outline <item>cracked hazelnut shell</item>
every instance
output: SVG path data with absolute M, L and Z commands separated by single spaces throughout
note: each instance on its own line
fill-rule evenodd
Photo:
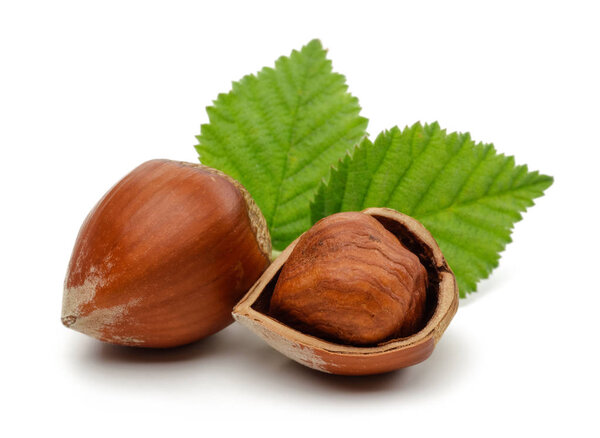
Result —
M 202 165 L 165 160 L 153 160 L 142 164 L 122 179 L 102 198 L 85 219 L 76 240 L 65 281 L 61 319 L 64 325 L 103 341 L 122 345 L 159 348 L 179 346 L 198 340 L 222 329 L 232 322 L 231 309 L 268 266 L 271 245 L 266 223 L 260 211 L 246 190 L 236 181 L 219 171 Z
M 261 337 L 274 348 L 295 361 L 319 371 L 343 375 L 365 375 L 382 373 L 417 364 L 430 356 L 435 346 L 448 326 L 458 307 L 458 290 L 454 276 L 434 239 L 421 223 L 408 216 L 387 208 L 369 208 L 360 213 L 372 217 L 398 239 L 400 243 L 418 257 L 427 274 L 426 296 L 420 326 L 411 334 L 402 334 L 371 345 L 349 345 L 306 332 L 289 325 L 270 312 L 270 302 L 283 268 L 304 235 L 292 242 L 270 266 L 233 310 L 234 318 Z

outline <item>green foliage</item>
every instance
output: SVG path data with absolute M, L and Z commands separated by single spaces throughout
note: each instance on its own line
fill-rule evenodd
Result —
M 551 177 L 528 171 L 526 165 L 515 166 L 514 158 L 498 154 L 491 144 L 475 144 L 468 134 L 455 133 L 447 134 L 437 123 L 423 126 L 418 123 L 402 130 L 396 127 L 379 135 L 374 143 L 365 138 L 351 154 L 347 154 L 331 172 L 327 181 L 323 181 L 311 206 L 313 222 L 336 212 L 361 210 L 368 207 L 389 207 L 416 218 L 426 226 L 438 242 L 450 266 L 454 270 L 462 297 L 475 290 L 478 280 L 488 277 L 492 269 L 498 265 L 499 254 L 511 240 L 510 235 L 514 223 L 521 219 L 521 213 L 554 182 Z
M 207 108 L 210 123 L 202 125 L 196 148 L 203 164 L 220 169 L 239 181 L 247 188 L 261 209 L 267 221 L 275 249 L 283 249 L 294 239 L 311 226 L 309 203 L 313 198 L 321 178 L 326 175 L 330 166 L 365 135 L 367 120 L 359 116 L 360 108 L 357 99 L 348 93 L 344 76 L 332 72 L 332 67 L 320 42 L 314 39 L 299 51 L 293 51 L 291 56 L 278 58 L 274 68 L 265 68 L 255 75 L 249 75 L 234 83 L 230 93 L 219 95 L 213 106 Z
M 266 218 L 276 254 L 319 219 L 336 212 L 361 210 L 368 207 L 390 207 L 419 219 L 433 234 L 456 275 L 462 297 L 475 290 L 478 281 L 488 276 L 499 260 L 499 254 L 510 240 L 512 226 L 553 181 L 551 177 L 528 171 L 526 166 L 515 166 L 514 158 L 498 154 L 492 145 L 475 144 L 468 134 L 447 133 L 435 123 L 430 125 L 415 124 L 402 130 L 396 127 L 379 135 L 373 144 L 366 136 L 367 120 L 359 115 L 360 109 L 357 99 L 349 94 L 343 76 L 334 72 L 319 40 L 313 40 L 303 48 L 277 60 L 274 68 L 265 68 L 255 75 L 249 75 L 234 83 L 230 93 L 220 95 L 208 109 L 209 123 L 202 125 L 196 148 L 203 164 L 222 170 L 241 182 L 253 196 Z

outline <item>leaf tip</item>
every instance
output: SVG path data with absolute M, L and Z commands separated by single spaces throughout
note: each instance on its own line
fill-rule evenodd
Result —
M 540 174 L 540 181 L 545 185 L 544 189 L 546 189 L 553 185 L 554 183 L 554 177 L 550 175 Z
M 306 44 L 305 48 L 310 48 L 314 50 L 324 50 L 323 47 L 322 43 L 319 38 L 315 38 L 311 40 Z

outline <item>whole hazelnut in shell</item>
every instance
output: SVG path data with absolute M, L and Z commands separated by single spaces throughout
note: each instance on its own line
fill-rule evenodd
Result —
M 123 345 L 146 347 L 174 347 L 198 340 L 220 330 L 232 322 L 231 310 L 268 266 L 271 244 L 265 220 L 247 191 L 236 181 L 221 172 L 202 165 L 165 160 L 152 160 L 139 166 L 117 183 L 95 206 L 83 223 L 74 247 L 65 282 L 61 322 L 66 326 L 106 342 Z
M 341 343 L 353 345 L 366 345 L 379 343 L 388 339 L 408 336 L 421 328 L 426 299 L 427 273 L 419 258 L 409 250 L 374 217 L 358 212 L 347 212 L 332 215 L 321 220 L 300 238 L 279 275 L 270 303 L 270 314 L 304 333 Z

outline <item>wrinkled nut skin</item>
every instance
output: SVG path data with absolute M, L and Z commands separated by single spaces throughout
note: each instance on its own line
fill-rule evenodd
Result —
M 171 347 L 190 343 L 216 332 L 232 322 L 231 309 L 259 277 L 269 264 L 270 242 L 264 219 L 244 188 L 231 178 L 215 170 L 201 165 L 164 160 L 154 160 L 142 164 L 119 182 L 103 197 L 86 218 L 77 238 L 66 276 L 61 320 L 66 326 L 107 342 L 124 345 L 147 347 Z
M 359 346 L 376 344 L 393 338 L 399 338 L 411 335 L 422 327 L 427 290 L 427 272 L 417 256 L 402 245 L 398 239 L 373 217 L 360 212 L 337 213 L 321 220 L 302 236 L 285 264 L 277 281 L 270 305 L 269 314 L 302 332 L 335 342 Z

